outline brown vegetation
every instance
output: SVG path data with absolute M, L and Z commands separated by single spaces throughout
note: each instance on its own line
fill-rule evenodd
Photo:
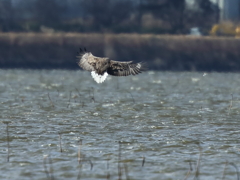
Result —
M 90 34 L 68 33 L 60 33 L 50 34 L 44 33 L 2 33 L 0 36 L 0 66 L 3 68 L 69 68 L 71 69 L 78 68 L 76 56 L 79 47 L 85 47 L 90 51 L 97 56 L 107 56 L 114 60 L 127 61 L 131 60 L 147 62 L 149 69 L 168 70 L 185 70 L 190 71 L 194 70 L 201 71 L 240 71 L 240 39 L 229 37 L 204 37 L 182 36 L 155 35 L 149 34 Z
M 212 25 L 218 23 L 220 13 L 218 5 L 208 0 L 198 0 L 190 6 L 187 0 L 96 0 L 31 0 L 19 0 L 14 3 L 9 0 L 0 1 L 0 32 L 44 32 L 48 31 L 55 32 L 79 32 L 84 33 L 88 32 L 103 33 L 139 33 L 184 34 L 188 34 L 191 27 L 199 27 L 204 35 L 208 33 Z

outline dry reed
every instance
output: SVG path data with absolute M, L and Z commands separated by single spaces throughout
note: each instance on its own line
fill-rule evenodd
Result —
M 109 166 L 109 158 L 108 156 L 107 163 L 107 177 L 105 178 L 110 179 Z
M 126 91 L 131 95 L 131 98 L 133 102 L 134 103 L 135 103 L 135 99 L 133 97 L 132 93 L 130 91 Z
M 238 180 L 240 179 L 239 171 L 238 166 L 234 163 L 233 164 L 232 162 L 228 164 L 231 165 L 236 169 L 237 179 Z
M 149 34 L 91 34 L 69 33 L 57 33 L 53 34 L 41 33 L 0 33 L 0 63 L 1 67 L 54 68 L 72 68 L 79 69 L 76 63 L 76 57 L 75 53 L 77 48 L 84 46 L 98 56 L 106 56 L 116 60 L 133 60 L 147 62 L 150 69 L 171 70 L 183 70 L 214 71 L 240 71 L 240 64 L 239 60 L 240 54 L 240 40 L 236 38 L 224 37 L 202 37 L 180 36 L 157 35 Z
M 53 169 L 52 160 L 50 156 L 44 156 L 43 167 L 44 165 L 44 171 L 47 177 L 47 179 L 54 180 L 55 179 L 54 176 Z M 47 161 L 48 159 L 49 169 L 48 171 L 47 165 Z
M 223 172 L 222 180 L 226 179 L 225 178 L 226 173 L 225 175 L 226 172 L 227 166 L 228 165 L 228 161 L 226 161 Z
M 94 89 L 92 86 L 89 90 L 89 95 L 91 100 L 95 103 Z M 92 93 L 91 95 L 91 91 L 92 89 Z
M 48 98 L 50 102 L 52 107 L 54 107 L 53 101 L 51 99 L 49 93 L 48 94 Z
M 80 165 L 81 161 L 81 149 L 82 143 L 82 139 L 79 139 L 78 144 L 79 142 L 78 155 L 78 162 Z
M 62 137 L 60 132 L 58 133 L 59 135 L 59 144 L 60 152 L 62 153 L 63 152 L 62 147 Z
M 69 108 L 71 99 L 71 96 L 72 92 L 70 91 L 69 99 L 68 103 L 67 108 Z
M 184 179 L 184 180 L 188 180 L 187 179 L 191 173 L 193 169 L 192 166 L 191 161 L 189 161 L 189 169 Z
M 10 160 L 10 145 L 9 132 L 8 127 L 9 129 L 9 122 L 5 122 L 6 126 L 7 142 L 7 162 L 11 161 Z
M 82 139 L 79 139 L 78 142 L 79 143 L 78 148 L 78 158 L 77 161 L 78 159 L 78 164 L 81 164 L 81 149 L 82 143 Z M 79 180 L 81 177 L 81 165 L 78 172 L 77 180 Z
M 228 115 L 229 115 L 233 105 L 233 94 L 231 94 L 231 99 L 230 104 L 228 110 Z
M 80 93 L 78 89 L 79 88 L 75 88 L 77 92 L 80 99 L 80 103 L 82 103 L 81 100 L 82 95 Z
M 121 168 L 122 170 L 121 165 L 121 143 L 119 140 L 119 147 L 118 152 L 119 150 L 118 159 L 118 180 L 121 180 L 122 178 L 122 172 Z
M 142 167 L 144 167 L 145 161 L 145 157 L 143 157 L 142 162 Z
M 197 163 L 195 174 L 194 179 L 198 179 L 200 174 L 200 165 L 202 154 L 202 148 L 199 144 L 199 157 Z
M 126 180 L 129 180 L 128 172 L 128 168 L 126 164 L 124 164 L 124 167 Z

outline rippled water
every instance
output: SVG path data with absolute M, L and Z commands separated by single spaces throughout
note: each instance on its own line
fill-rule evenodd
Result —
M 239 160 L 240 156 L 239 122 L 240 106 L 240 74 L 224 73 L 196 73 L 146 72 L 138 76 L 120 78 L 110 77 L 102 84 L 96 84 L 88 72 L 60 70 L 0 70 L 1 129 L 0 154 L 0 179 L 45 179 L 49 178 L 62 179 L 119 179 L 118 169 L 121 169 L 122 179 L 193 179 L 198 166 L 200 179 L 237 179 L 236 168 L 240 166 Z M 7 162 L 7 122 L 9 137 L 9 162 Z M 61 134 L 62 152 L 60 152 L 59 132 Z M 80 151 L 81 161 L 78 164 L 78 151 Z M 79 139 L 82 139 L 82 144 L 79 149 Z M 142 167 L 144 156 L 146 161 Z

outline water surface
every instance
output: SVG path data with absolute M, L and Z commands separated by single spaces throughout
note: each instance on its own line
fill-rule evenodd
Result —
M 150 179 L 154 180 L 163 179 L 193 179 L 199 166 L 199 179 L 237 179 L 236 166 L 239 167 L 240 151 L 239 127 L 240 101 L 240 74 L 223 73 L 157 72 L 150 71 L 137 76 L 121 77 L 123 78 L 110 77 L 102 84 L 95 83 L 91 77 L 89 72 L 61 70 L 0 70 L 0 104 L 1 116 L 0 167 L 0 179 L 45 179 L 54 177 L 56 179 L 119 179 L 118 167 L 121 167 L 122 179 Z M 9 162 L 7 162 L 7 122 L 9 137 Z M 81 161 L 78 163 L 79 139 L 83 140 L 80 150 Z M 59 133 L 61 134 L 62 152 L 60 152 Z M 146 160 L 143 166 L 143 156 Z

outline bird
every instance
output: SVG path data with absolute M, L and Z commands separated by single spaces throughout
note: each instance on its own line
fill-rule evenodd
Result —
M 131 61 L 126 61 L 126 62 L 110 60 L 109 58 L 105 57 L 99 57 L 95 56 L 90 52 L 87 51 L 85 47 L 82 51 L 81 47 L 79 53 L 77 57 L 79 61 L 78 60 L 78 65 L 84 70 L 91 71 L 91 75 L 96 82 L 99 83 L 103 83 L 107 77 L 108 75 L 117 76 L 123 76 L 136 75 L 140 73 L 145 70 L 143 63 L 139 62 L 140 63 L 134 63 Z

